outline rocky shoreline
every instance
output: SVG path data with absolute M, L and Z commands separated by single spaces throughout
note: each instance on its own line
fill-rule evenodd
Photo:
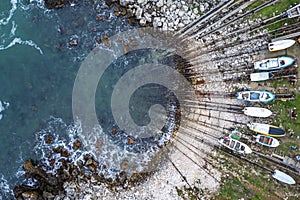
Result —
M 146 0 L 105 0 L 109 6 L 114 6 L 115 11 L 115 15 L 126 15 L 128 19 L 131 24 L 137 23 L 141 26 L 150 26 L 156 28 L 160 28 L 164 31 L 175 31 L 180 29 L 184 27 L 200 17 L 200 15 L 206 12 L 211 9 L 213 5 L 215 5 L 220 1 L 216 0 L 205 1 L 199 0 L 190 0 L 186 1 L 180 0 L 152 0 L 154 1 Z

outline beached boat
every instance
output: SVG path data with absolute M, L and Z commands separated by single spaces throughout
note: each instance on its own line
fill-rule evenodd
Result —
M 266 103 L 271 101 L 275 99 L 275 95 L 273 93 L 266 91 L 241 91 L 236 93 L 236 99 L 238 100 L 242 100 L 252 102 L 261 102 Z
M 269 51 L 274 52 L 272 51 L 277 51 L 286 49 L 294 45 L 295 43 L 295 41 L 290 39 L 286 39 L 288 40 L 281 40 L 275 41 L 271 43 L 268 44 Z
M 251 73 L 250 76 L 250 80 L 254 82 L 261 81 L 263 81 L 271 79 L 274 77 L 274 76 L 275 75 L 270 72 L 262 72 L 258 73 Z
M 255 135 L 256 141 L 256 142 L 262 145 L 270 147 L 274 147 L 274 148 L 278 146 L 279 146 L 280 143 L 279 142 L 277 139 L 270 136 L 262 135 L 257 135 L 256 137 Z
M 299 17 L 300 15 L 300 4 L 297 5 L 286 11 L 286 13 L 289 19 L 290 18 Z
M 272 115 L 272 112 L 269 110 L 265 108 L 257 107 L 245 107 L 243 110 L 244 114 L 252 117 L 260 117 L 264 118 L 268 117 Z
M 273 58 L 265 59 L 260 61 L 254 62 L 254 69 L 257 70 L 265 70 L 269 71 L 274 70 L 278 70 L 284 68 L 285 68 L 292 65 L 295 61 L 293 58 L 286 56 L 281 56 L 277 58 Z
M 233 130 L 229 136 L 231 138 L 236 140 L 240 140 L 242 136 L 242 133 L 238 131 L 234 130 Z
M 289 184 L 294 184 L 296 183 L 294 179 L 290 176 L 286 174 L 285 173 L 278 170 L 274 170 L 274 172 L 272 176 L 276 179 L 284 183 Z
M 269 136 L 276 137 L 282 137 L 286 135 L 285 131 L 282 129 L 278 127 L 272 125 L 260 123 L 249 123 L 247 125 L 249 129 L 255 132 Z
M 245 144 L 237 140 L 233 139 L 229 137 L 220 137 L 218 141 L 220 144 L 230 149 L 239 153 L 246 154 L 252 153 L 252 150 Z

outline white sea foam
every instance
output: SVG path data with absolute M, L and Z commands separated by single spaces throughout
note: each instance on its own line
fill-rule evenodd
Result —
M 14 13 L 17 8 L 17 6 L 18 0 L 11 0 L 10 2 L 12 5 L 12 7 L 10 11 L 9 12 L 9 16 L 6 18 L 1 19 L 0 21 L 0 25 L 7 25 L 12 17 Z
M 12 190 L 11 190 L 9 185 L 8 182 L 2 174 L 0 177 L 0 200 L 5 199 L 5 197 L 11 196 L 13 194 Z
M 3 117 L 2 111 L 6 110 L 9 106 L 10 104 L 7 102 L 3 102 L 5 101 L 1 102 L 0 100 L 0 121 Z
M 32 46 L 33 47 L 41 53 L 39 54 L 43 54 L 43 52 L 40 47 L 31 40 L 25 40 L 25 41 L 20 38 L 14 38 L 13 41 L 9 42 L 11 43 L 6 46 L 2 45 L 0 45 L 0 50 L 5 50 L 11 47 L 12 47 L 17 44 Z
M 12 20 L 12 26 L 11 31 L 9 36 L 11 37 L 15 36 L 15 33 L 17 29 L 17 25 L 14 20 L 13 22 Z

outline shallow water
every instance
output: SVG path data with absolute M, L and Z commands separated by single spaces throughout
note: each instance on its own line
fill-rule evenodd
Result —
M 89 1 L 83 1 L 79 6 L 72 6 L 68 5 L 62 9 L 54 10 L 48 10 L 43 7 L 42 1 L 26 0 L 13 0 L 1 3 L 0 12 L 0 99 L 2 103 L 0 126 L 0 189 L 2 198 L 6 198 L 15 184 L 20 182 L 23 178 L 22 165 L 25 159 L 41 159 L 43 146 L 40 138 L 43 134 L 47 133 L 60 138 L 56 142 L 71 140 L 74 136 L 70 131 L 76 132 L 72 129 L 72 93 L 74 81 L 81 63 L 88 54 L 96 45 L 96 40 L 101 40 L 105 34 L 112 35 L 132 28 L 123 17 L 113 17 L 113 12 L 100 0 L 94 5 Z M 96 106 L 99 119 L 105 131 L 110 131 L 114 124 L 110 111 L 105 109 L 109 104 L 109 99 L 104 99 L 111 91 L 113 82 L 123 73 L 141 61 L 137 60 L 125 61 L 128 58 L 121 58 L 111 70 L 105 83 L 112 85 L 101 92 L 97 92 L 97 99 L 102 103 Z M 148 124 L 147 111 L 150 105 L 149 103 L 143 103 L 139 97 L 146 93 L 138 90 L 132 101 L 132 109 L 141 110 L 141 112 L 136 112 L 134 117 L 138 124 Z M 146 89 L 147 96 L 142 98 L 155 101 L 167 107 L 167 101 L 156 96 L 166 92 L 164 88 L 158 88 L 151 93 Z M 142 148 L 126 149 L 130 152 L 139 151 L 143 148 L 154 148 L 145 141 L 141 141 Z M 127 140 L 122 137 L 115 143 L 123 148 Z M 77 46 L 72 46 L 68 43 L 75 38 L 79 41 Z M 143 51 L 141 54 L 143 62 L 147 61 L 148 57 Z M 103 16 L 105 20 L 97 21 L 96 16 Z

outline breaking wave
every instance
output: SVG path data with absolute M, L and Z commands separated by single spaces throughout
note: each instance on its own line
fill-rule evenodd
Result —
M 0 50 L 5 50 L 11 47 L 12 47 L 17 44 L 26 45 L 33 47 L 41 53 L 39 54 L 43 54 L 43 52 L 40 47 L 31 40 L 25 40 L 25 41 L 20 38 L 14 38 L 13 41 L 9 42 L 11 43 L 6 46 L 2 45 L 0 45 Z
M 0 121 L 3 117 L 2 111 L 6 110 L 9 106 L 10 104 L 7 102 L 3 102 L 5 101 L 1 102 L 0 100 Z
M 10 2 L 12 6 L 11 10 L 9 12 L 9 16 L 6 18 L 1 19 L 0 21 L 0 25 L 7 25 L 11 19 L 14 14 L 14 13 L 17 8 L 17 6 L 18 0 L 11 0 Z

